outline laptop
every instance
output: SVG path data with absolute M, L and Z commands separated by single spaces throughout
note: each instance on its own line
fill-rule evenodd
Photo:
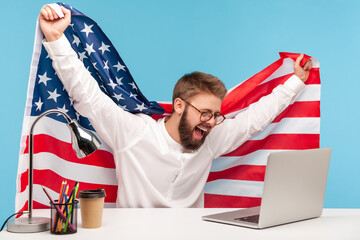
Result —
M 261 206 L 216 214 L 203 216 L 203 220 L 228 224 L 252 228 L 260 229 L 318 217 L 322 214 L 327 179 L 331 152 L 331 148 L 319 148 L 320 149 L 286 151 L 270 153 L 268 157 L 262 196 Z

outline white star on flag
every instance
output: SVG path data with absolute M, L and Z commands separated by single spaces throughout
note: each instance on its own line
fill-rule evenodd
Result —
M 144 106 L 144 103 L 140 104 L 142 105 L 136 104 L 137 106 L 138 107 L 134 109 L 136 110 L 142 111 L 148 108 Z
M 137 99 L 136 96 L 137 98 L 137 94 L 134 94 L 130 92 L 130 96 L 128 97 L 132 97 L 136 99 Z
M 66 112 L 70 111 L 65 108 L 65 103 L 63 107 L 64 108 L 60 108 L 58 107 L 57 109 L 65 113 L 68 113 Z M 57 116 L 60 116 L 62 114 L 58 113 Z
M 109 78 L 110 83 L 108 85 L 112 87 L 113 89 L 114 90 L 117 85 L 110 79 Z
M 47 81 L 51 80 L 51 78 L 47 77 L 47 72 L 46 72 L 42 75 L 38 75 L 39 79 L 39 84 L 42 83 L 44 83 L 45 86 L 47 86 Z
M 85 51 L 80 53 L 79 51 L 79 57 L 82 62 L 85 58 L 89 58 L 85 55 Z
M 86 48 L 84 48 L 87 52 L 90 57 L 91 52 L 92 53 L 96 51 L 93 49 L 93 42 L 90 46 L 87 42 L 86 44 Z
M 98 69 L 96 66 L 97 62 L 93 63 L 92 61 L 93 66 L 97 71 Z
M 75 30 L 73 22 L 72 24 L 71 24 L 72 23 L 69 24 L 73 30 L 74 32 Z
M 108 59 L 105 63 L 105 61 L 103 61 L 105 66 L 104 65 L 104 69 L 109 70 L 108 63 Z
M 126 105 L 122 106 L 120 106 L 124 111 L 128 111 L 128 108 L 127 110 Z
M 57 104 L 57 98 L 62 95 L 57 93 L 57 89 L 56 88 L 53 92 L 49 91 L 48 92 L 50 96 L 49 95 L 48 99 L 53 99 Z
M 75 112 L 76 118 L 78 122 L 80 119 L 79 120 L 80 114 L 77 112 Z
M 100 48 L 97 50 L 101 50 L 103 55 L 105 51 L 109 51 L 110 53 L 109 47 L 111 46 L 109 45 L 104 44 L 104 42 L 102 42 L 102 44 Z
M 132 82 L 128 84 L 131 85 L 133 89 L 137 89 L 135 82 Z
M 72 43 L 73 45 L 75 42 L 76 46 L 79 46 L 80 40 L 77 36 L 73 34 L 74 39 Z
M 99 87 L 104 90 L 105 93 L 107 91 L 106 88 L 102 85 Z
M 120 81 L 124 78 L 123 77 L 119 78 L 115 77 L 116 79 L 116 83 L 117 81 L 118 85 L 122 85 L 124 84 Z
M 116 67 L 117 68 L 117 72 L 121 70 L 125 71 L 125 66 L 120 64 L 119 60 L 118 63 L 112 67 Z
M 124 100 L 124 97 L 123 99 L 122 94 L 117 94 L 115 92 L 113 97 L 117 99 L 117 101 Z
M 43 104 L 44 103 L 40 100 L 42 99 L 40 97 L 38 102 L 35 102 L 36 106 L 37 106 L 36 111 L 38 111 L 39 110 L 40 112 Z
M 94 32 L 90 29 L 94 26 L 92 25 L 89 26 L 85 23 L 84 22 L 85 27 L 82 31 L 81 29 L 81 32 L 85 32 L 86 33 L 86 37 L 88 37 L 89 33 L 93 33 Z

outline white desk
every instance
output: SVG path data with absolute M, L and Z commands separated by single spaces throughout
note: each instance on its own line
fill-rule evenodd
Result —
M 360 239 L 360 209 L 324 209 L 322 216 L 318 218 L 285 225 L 259 230 L 245 228 L 228 225 L 209 222 L 201 220 L 201 216 L 209 214 L 233 210 L 231 209 L 104 209 L 103 226 L 98 229 L 85 229 L 81 228 L 81 219 L 79 211 L 78 233 L 63 236 L 53 235 L 48 231 L 39 233 L 23 234 L 8 233 L 5 229 L 0 234 L 0 240 L 51 239 L 95 239 L 99 240 L 112 239 L 126 240 L 130 239 L 134 240 L 138 239 L 145 240 L 172 240 L 176 239 L 187 240 L 192 239 L 207 240 L 214 239 L 218 240 L 231 239 L 243 239 L 247 240 L 260 239 L 274 239 L 278 240 L 283 239 L 319 240 L 324 239 L 328 240 L 331 239 L 341 240 Z M 34 216 L 49 216 L 50 210 L 34 210 Z

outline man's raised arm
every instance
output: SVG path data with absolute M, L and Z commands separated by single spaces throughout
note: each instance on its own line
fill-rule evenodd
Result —
M 49 55 L 52 60 L 52 65 L 69 95 L 74 102 L 74 107 L 82 116 L 87 117 L 94 128 L 100 136 L 113 150 L 116 145 L 116 149 L 121 149 L 131 144 L 135 136 L 139 135 L 143 131 L 144 123 L 142 119 L 135 115 L 125 111 L 121 108 L 108 96 L 102 92 L 95 79 L 91 76 L 90 72 L 86 69 L 64 34 L 65 29 L 68 27 L 71 21 L 71 11 L 61 6 L 64 17 L 60 18 L 59 16 L 50 6 L 46 5 L 41 9 L 39 19 L 41 28 L 45 36 L 46 40 L 43 44 Z
M 266 126 L 270 123 L 285 109 L 291 104 L 305 87 L 304 81 L 305 83 L 309 76 L 309 72 L 312 66 L 311 60 L 308 60 L 302 67 L 300 64 L 304 56 L 302 53 L 294 63 L 294 75 L 289 78 L 285 83 L 278 86 L 268 95 L 263 97 L 258 101 L 252 104 L 245 110 L 237 114 L 235 118 L 231 119 L 227 119 L 224 123 L 216 127 L 212 131 L 212 135 L 210 140 L 212 149 L 215 157 L 228 153 L 234 150 L 255 134 L 265 129 Z

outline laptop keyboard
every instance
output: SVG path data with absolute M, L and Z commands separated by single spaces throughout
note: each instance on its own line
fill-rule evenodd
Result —
M 254 223 L 258 223 L 259 221 L 259 215 L 251 215 L 253 216 L 249 216 L 238 218 L 236 218 L 233 220 L 242 221 Z

